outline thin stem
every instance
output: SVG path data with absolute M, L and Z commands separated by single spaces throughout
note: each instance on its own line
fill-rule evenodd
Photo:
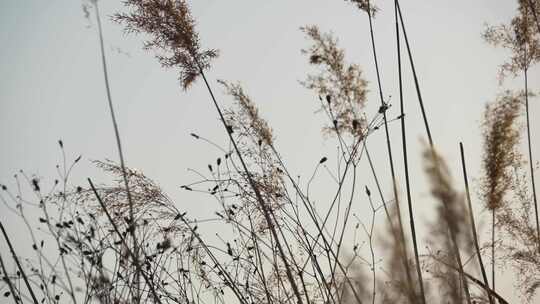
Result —
M 38 301 L 30 284 L 26 275 L 14 250 L 10 240 L 6 232 L 2 223 L 1 221 L 0 224 L 0 228 L 2 232 L 13 258 L 22 276 L 26 286 L 29 291 L 31 296 L 34 303 L 34 304 L 38 304 Z M 7 272 L 5 275 L 7 276 Z
M 404 39 L 405 39 L 408 56 L 412 71 L 415 85 L 415 88 L 417 95 L 424 123 L 430 146 L 434 145 L 429 125 L 425 111 L 423 100 L 416 71 L 411 50 L 405 27 L 403 18 L 400 6 L 398 0 L 395 0 L 395 5 L 396 5 L 403 32 Z
M 540 251 L 540 228 L 538 206 L 536 189 L 533 160 L 532 151 L 531 136 L 530 123 L 528 89 L 528 70 L 526 67 L 524 70 L 525 96 L 526 120 L 527 135 L 528 151 L 530 171 L 532 188 L 535 214 L 536 225 L 538 248 L 539 253 Z
M 464 148 L 462 143 L 460 141 L 460 150 L 462 167 L 465 186 L 470 220 L 474 244 L 480 267 L 483 279 L 485 286 L 489 286 L 485 268 L 480 250 L 475 221 L 472 206 L 468 181 L 464 152 Z M 489 292 L 487 292 L 488 297 L 490 304 L 494 304 L 493 298 Z
M 104 45 L 103 33 L 97 0 L 94 5 L 98 27 L 102 64 L 107 97 L 111 118 L 113 125 L 120 162 L 123 177 L 124 185 L 126 189 L 128 203 L 129 205 L 130 225 L 129 230 L 132 238 L 134 254 L 133 257 L 136 271 L 134 281 L 136 293 L 136 303 L 140 303 L 140 291 L 139 287 L 141 268 L 139 262 L 139 258 L 138 245 L 136 235 L 136 222 L 134 217 L 133 202 L 129 185 L 127 174 L 118 126 L 112 100 L 107 67 Z
M 374 61 L 376 70 L 378 89 L 385 130 L 386 143 L 391 174 L 394 198 L 397 210 L 399 220 L 399 236 L 402 238 L 400 242 L 396 237 L 396 241 L 400 246 L 404 247 L 405 241 L 403 226 L 401 220 L 401 215 L 397 185 L 393 157 L 386 112 L 387 106 L 384 100 L 381 81 L 375 42 L 374 36 L 373 23 L 371 13 L 371 8 L 370 1 L 368 0 L 368 7 L 367 12 L 369 21 L 371 41 Z M 407 284 L 410 290 L 415 290 L 411 287 L 412 281 L 412 277 L 409 269 L 408 260 L 405 247 L 402 251 L 402 261 L 407 278 Z M 414 295 L 409 295 L 412 302 L 414 298 Z M 395 231 L 391 222 L 392 231 Z M 418 280 L 422 282 L 421 275 Z M 421 289 L 423 295 L 423 286 Z M 394 234 L 397 238 L 398 234 Z
M 491 261 L 492 281 L 492 289 L 495 290 L 495 277 L 496 279 L 495 270 L 495 208 L 493 208 L 492 211 L 492 215 L 491 244 L 491 255 L 492 259 Z
M 12 295 L 13 301 L 14 299 L 15 304 L 17 304 L 19 303 L 18 296 L 16 293 L 10 278 L 9 277 L 6 269 L 3 260 L 2 256 L 0 254 L 0 265 L 2 269 L 2 273 L 4 274 L 4 278 L 3 279 L 7 284 Z
M 460 254 L 457 239 L 456 233 L 452 225 L 447 216 L 448 226 L 450 233 L 452 244 L 453 249 L 455 257 L 458 267 L 458 269 L 465 293 L 466 299 L 468 304 L 471 304 L 471 298 L 467 279 L 465 278 L 463 265 Z M 445 206 L 446 214 L 448 214 L 451 212 L 448 208 L 448 202 L 442 202 Z
M 406 189 L 407 200 L 409 213 L 411 232 L 413 243 L 415 258 L 416 270 L 419 281 L 422 303 L 426 303 L 425 293 L 424 289 L 417 242 L 415 225 L 411 194 L 408 162 L 406 130 L 404 106 L 402 73 L 401 62 L 401 50 L 399 26 L 397 21 L 398 19 L 399 5 L 397 0 L 395 2 L 395 12 L 396 34 L 398 65 L 399 89 L 400 106 L 401 126 L 402 148 L 403 153 Z

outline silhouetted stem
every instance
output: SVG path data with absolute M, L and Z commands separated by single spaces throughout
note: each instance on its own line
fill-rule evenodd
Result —
M 9 238 L 6 232 L 2 223 L 1 221 L 0 224 L 0 228 L 8 246 L 14 260 L 19 270 L 27 288 L 28 289 L 34 303 L 34 304 L 38 304 L 38 301 L 30 284 L 27 277 L 25 272 L 21 265 L 19 260 L 16 254 Z M 7 276 L 7 273 L 4 274 Z
M 129 217 L 130 215 L 129 230 L 132 238 L 134 254 L 133 253 L 135 268 L 135 289 L 137 293 L 137 298 L 136 302 L 140 303 L 140 290 L 139 286 L 141 269 L 139 261 L 138 245 L 136 235 L 136 221 L 134 217 L 133 202 L 129 185 L 122 147 L 119 130 L 113 105 L 109 81 L 104 45 L 103 33 L 97 0 L 94 4 L 99 33 L 101 57 L 108 104 L 113 125 L 115 136 L 120 162 L 124 184 L 126 190 L 129 207 Z
M 399 27 L 398 20 L 399 5 L 397 1 L 395 1 L 395 12 L 396 34 L 398 65 L 399 91 L 400 105 L 401 126 L 402 148 L 403 153 L 407 200 L 409 213 L 411 232 L 413 243 L 415 258 L 416 269 L 420 287 L 420 295 L 423 303 L 425 304 L 426 300 L 420 263 L 414 218 L 411 194 L 409 173 L 407 149 L 406 127 L 405 120 L 402 73 L 401 56 L 401 48 Z
M 18 296 L 16 293 L 10 278 L 5 267 L 2 256 L 0 254 L 0 265 L 4 276 L 3 280 L 7 283 L 9 289 L 12 295 L 13 301 L 14 299 L 15 304 L 17 304 L 19 303 Z
M 429 125 L 425 111 L 423 100 L 416 71 L 411 50 L 404 23 L 404 22 L 400 6 L 398 0 L 395 0 L 395 4 L 398 12 L 402 30 L 403 30 L 403 34 L 406 44 L 407 52 L 413 75 L 415 87 L 424 123 L 430 146 L 434 145 Z
M 367 11 L 369 21 L 371 42 L 374 61 L 376 71 L 378 90 L 383 118 L 385 130 L 386 143 L 391 174 L 394 198 L 397 209 L 400 227 L 399 228 L 399 233 L 394 232 L 394 227 L 390 221 L 390 223 L 397 245 L 404 247 L 405 239 L 401 219 L 401 215 L 395 170 L 390 137 L 389 133 L 387 115 L 387 106 L 384 100 L 378 60 L 374 35 L 373 24 L 371 13 L 371 4 L 369 0 L 367 2 L 368 6 Z M 406 248 L 403 248 L 401 257 L 403 265 L 407 278 L 407 284 L 410 290 L 414 290 L 412 287 L 412 277 L 409 270 L 408 259 L 406 252 Z M 414 295 L 409 294 L 409 298 L 413 301 Z M 423 285 L 421 275 L 419 279 L 421 285 Z M 397 237 L 401 237 L 401 241 L 397 238 Z
M 492 289 L 495 290 L 495 280 L 496 276 L 495 271 L 495 212 L 496 208 L 494 208 L 490 211 L 492 211 L 492 215 L 491 244 L 491 255 L 492 259 L 491 261 L 492 281 Z
M 525 93 L 526 122 L 527 134 L 528 151 L 530 171 L 532 188 L 535 214 L 536 226 L 537 236 L 538 250 L 540 253 L 540 228 L 538 206 L 535 181 L 534 166 L 534 162 L 532 152 L 531 136 L 530 123 L 529 106 L 528 89 L 528 71 L 527 67 L 524 71 Z
M 460 147 L 461 161 L 463 173 L 464 181 L 466 192 L 466 197 L 468 205 L 469 216 L 471 224 L 471 228 L 473 237 L 474 244 L 480 267 L 482 276 L 485 286 L 489 286 L 488 280 L 481 253 L 477 234 L 475 221 L 472 206 L 468 181 L 464 151 L 463 145 L 460 141 Z M 487 292 L 490 304 L 495 304 L 492 298 L 491 293 Z

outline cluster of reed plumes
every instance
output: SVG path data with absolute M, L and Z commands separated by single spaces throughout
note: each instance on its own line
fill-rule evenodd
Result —
M 113 16 L 129 32 L 146 34 L 145 49 L 154 50 L 163 66 L 177 69 L 182 88 L 187 89 L 201 76 L 221 121 L 229 145 L 222 146 L 194 132 L 193 139 L 218 149 L 219 154 L 204 170 L 194 171 L 198 180 L 181 186 L 182 190 L 206 195 L 217 202 L 217 210 L 203 219 L 193 217 L 186 205 L 171 200 L 150 177 L 125 165 L 111 98 L 108 94 L 109 109 L 116 136 L 120 162 L 98 161 L 94 163 L 114 179 L 104 184 L 71 185 L 70 175 L 80 157 L 71 162 L 59 140 L 63 163 L 57 167 L 59 175 L 49 190 L 46 182 L 21 172 L 15 176 L 15 186 L 2 185 L 0 197 L 7 209 L 23 221 L 35 252 L 22 255 L 12 244 L 14 240 L 1 226 L 6 245 L 0 254 L 3 300 L 18 303 L 252 303 L 344 304 L 349 303 L 508 303 L 495 284 L 497 266 L 509 263 L 513 267 L 525 302 L 532 299 L 540 285 L 540 244 L 528 110 L 529 91 L 526 84 L 522 93 L 505 92 L 486 107 L 483 119 L 483 172 L 478 185 L 478 206 L 470 191 L 464 147 L 460 144 L 463 184 L 455 183 L 431 136 L 399 1 L 394 1 L 401 114 L 389 119 L 389 106 L 383 97 L 374 32 L 374 14 L 380 10 L 368 1 L 348 1 L 368 16 L 380 104 L 373 114 L 366 110 L 368 84 L 359 65 L 348 64 L 336 38 L 314 26 L 301 27 L 311 44 L 302 51 L 315 69 L 302 84 L 315 93 L 328 120 L 322 132 L 335 137 L 339 145 L 335 157 L 318 156 L 311 178 L 304 182 L 291 173 L 276 146 L 274 133 L 240 83 L 219 82 L 227 95 L 235 102 L 228 108 L 221 107 L 206 76 L 217 50 L 201 50 L 193 16 L 185 0 L 126 0 L 127 11 Z M 401 73 L 404 41 L 429 141 L 424 144 L 423 164 L 436 209 L 436 217 L 430 225 L 424 251 L 420 251 L 410 186 Z M 492 43 L 508 47 L 514 52 L 510 63 L 502 67 L 515 74 L 529 69 L 538 58 L 540 0 L 520 0 L 518 15 L 510 25 L 489 28 L 484 35 Z M 389 172 L 376 170 L 369 153 L 368 137 L 385 132 Z M 388 124 L 400 121 L 405 184 L 399 184 Z M 475 222 L 480 208 L 491 211 L 491 241 L 480 242 Z M 526 161 L 519 151 L 524 107 L 530 155 Z M 332 192 L 323 198 L 312 188 L 325 175 L 330 181 Z M 109 87 L 97 1 L 93 1 L 100 39 L 105 83 Z M 377 188 L 358 184 L 359 174 L 369 174 Z M 381 183 L 390 178 L 393 190 L 389 198 L 381 189 Z M 367 220 L 354 212 L 359 203 L 368 215 Z M 382 218 L 387 229 L 377 232 L 376 220 Z M 484 261 L 490 259 L 492 275 L 489 279 Z M 39 218 L 29 217 L 30 208 L 38 208 Z M 400 188 L 407 190 L 402 199 Z M 531 164 L 529 173 L 523 164 Z M 320 200 L 330 201 L 321 207 Z

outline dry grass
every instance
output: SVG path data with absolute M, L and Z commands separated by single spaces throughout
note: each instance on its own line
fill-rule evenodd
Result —
M 2 251 L 0 263 L 3 280 L 0 286 L 6 300 L 16 303 L 218 303 L 319 304 L 364 303 L 507 303 L 494 286 L 495 267 L 504 263 L 512 265 L 524 299 L 531 301 L 540 285 L 540 263 L 538 231 L 534 226 L 532 195 L 518 145 L 522 136 L 520 123 L 523 101 L 529 94 L 506 92 L 487 106 L 483 118 L 483 150 L 481 183 L 472 190 L 479 193 L 483 208 L 492 212 L 492 283 L 475 278 L 483 257 L 488 256 L 479 246 L 473 221 L 484 215 L 474 214 L 450 176 L 451 170 L 435 148 L 429 131 L 429 146 L 425 147 L 422 163 L 435 204 L 436 217 L 427 227 L 429 233 L 422 254 L 418 256 L 415 232 L 406 238 L 399 207 L 399 193 L 391 156 L 392 181 L 394 198 L 386 201 L 378 180 L 387 170 L 375 170 L 369 154 L 367 142 L 384 124 L 388 138 L 388 155 L 392 153 L 388 132 L 387 107 L 378 82 L 382 105 L 374 114 L 366 110 L 368 85 L 360 66 L 348 63 L 335 35 L 321 32 L 317 26 L 302 27 L 310 46 L 302 51 L 315 69 L 302 84 L 320 97 L 321 107 L 330 122 L 322 128 L 324 134 L 335 136 L 338 142 L 336 155 L 324 156 L 316 163 L 307 183 L 291 174 L 276 146 L 276 136 L 257 108 L 256 103 L 239 84 L 220 81 L 226 94 L 234 101 L 229 108 L 221 108 L 205 75 L 218 51 L 201 49 L 194 19 L 185 0 L 126 0 L 126 11 L 112 17 L 129 31 L 146 35 L 145 49 L 154 51 L 162 66 L 178 69 L 181 88 L 188 89 L 200 76 L 204 80 L 229 140 L 225 147 L 194 133 L 190 134 L 200 143 L 218 149 L 220 155 L 201 170 L 192 170 L 196 179 L 180 188 L 216 202 L 216 209 L 204 218 L 196 218 L 165 194 L 157 183 L 142 173 L 125 166 L 117 133 L 121 162 L 97 161 L 93 163 L 112 179 L 109 183 L 95 184 L 89 179 L 89 186 L 73 185 L 69 176 L 81 158 L 69 159 L 60 140 L 63 162 L 50 190 L 45 181 L 21 172 L 15 176 L 14 186 L 1 185 L 0 200 L 12 214 L 21 220 L 32 243 L 33 252 Z M 538 1 L 520 2 L 519 10 L 511 25 L 489 28 L 484 36 L 491 43 L 512 49 L 512 58 L 503 67 L 505 74 L 527 69 L 538 60 L 538 32 L 534 32 L 535 16 Z M 366 155 L 379 193 L 379 199 L 359 180 Z M 373 31 L 372 17 L 379 9 L 368 1 L 348 1 L 367 13 Z M 331 192 L 325 198 L 312 188 L 318 180 L 325 180 Z M 396 0 L 396 29 L 404 31 L 401 11 Z M 402 107 L 402 149 L 406 153 L 404 111 Z M 411 227 L 414 231 L 410 186 L 407 182 Z M 28 209 L 36 209 L 40 215 L 37 219 L 28 216 Z M 378 65 L 373 34 L 372 44 L 377 73 Z M 356 213 L 358 207 L 369 215 L 367 219 Z M 415 247 L 415 259 L 409 259 L 412 242 Z M 104 74 L 107 83 L 105 54 L 102 47 Z M 416 266 L 419 273 L 414 277 L 409 270 Z M 418 80 L 415 74 L 415 84 L 421 102 Z M 7 242 L 15 237 L 4 234 Z M 386 228 L 378 230 L 381 220 Z M 323 208 L 319 202 L 328 199 Z

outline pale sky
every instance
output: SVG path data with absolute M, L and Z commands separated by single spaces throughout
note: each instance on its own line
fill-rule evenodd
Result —
M 102 175 L 87 161 L 106 159 L 118 160 L 106 101 L 95 21 L 85 19 L 79 0 L 2 0 L 0 4 L 0 69 L 3 73 L 0 78 L 0 184 L 15 186 L 12 177 L 20 168 L 49 182 L 55 178 L 55 166 L 62 158 L 56 140 L 63 139 L 68 154 L 72 159 L 82 153 L 83 161 L 74 174 L 74 181 L 82 183 L 87 176 L 98 178 Z M 316 96 L 299 84 L 311 70 L 299 49 L 309 46 L 298 27 L 315 23 L 324 31 L 333 30 L 346 50 L 348 61 L 360 64 L 369 83 L 368 111 L 375 112 L 379 105 L 369 37 L 367 16 L 342 0 L 277 0 L 269 1 L 237 0 L 221 1 L 199 0 L 190 1 L 203 47 L 220 49 L 220 55 L 207 75 L 215 87 L 219 101 L 225 106 L 232 103 L 216 84 L 216 79 L 241 82 L 273 129 L 277 139 L 276 144 L 293 173 L 308 176 L 321 156 L 332 154 L 337 143 L 332 138 L 324 139 L 319 131 L 325 117 L 315 112 L 319 105 Z M 113 97 L 116 107 L 128 166 L 136 168 L 155 180 L 185 209 L 201 216 L 214 212 L 215 203 L 204 196 L 184 192 L 178 187 L 197 178 L 186 169 L 202 169 L 219 155 L 220 151 L 194 141 L 189 135 L 192 131 L 223 144 L 228 141 L 201 81 L 186 93 L 179 87 L 174 71 L 162 69 L 152 55 L 141 50 L 141 37 L 124 36 L 120 25 L 112 23 L 107 17 L 120 9 L 120 1 L 100 1 Z M 481 38 L 485 23 L 496 24 L 509 21 L 515 11 L 515 1 L 465 0 L 431 0 L 427 1 L 402 1 L 402 7 L 435 143 L 449 162 L 457 185 L 461 186 L 458 142 L 463 141 L 466 146 L 471 179 L 479 177 L 479 163 L 481 147 L 480 120 L 485 103 L 507 88 L 520 88 L 521 78 L 507 80 L 502 88 L 496 79 L 498 67 L 509 54 L 489 46 Z M 425 134 L 407 65 L 403 65 L 408 77 L 405 91 L 413 194 L 420 220 L 429 220 L 429 195 L 420 164 L 420 139 Z M 375 1 L 381 9 L 374 22 L 385 97 L 392 94 L 390 116 L 398 116 L 397 84 L 393 14 L 393 1 Z M 370 137 L 370 146 L 378 168 L 387 168 L 383 133 Z M 534 154 L 540 159 L 540 124 L 538 99 L 533 99 L 531 105 Z M 9 233 L 16 235 L 18 224 L 0 204 L 0 218 L 6 225 Z M 392 131 L 401 176 L 400 138 L 398 124 L 393 124 Z M 540 73 L 537 67 L 529 73 L 532 90 L 538 90 Z M 386 194 L 390 193 L 390 178 L 386 176 L 383 184 Z

